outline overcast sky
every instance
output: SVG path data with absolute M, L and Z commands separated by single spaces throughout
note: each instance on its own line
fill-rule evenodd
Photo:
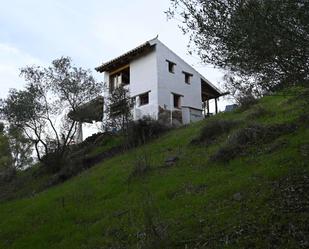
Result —
M 69 56 L 73 58 L 73 63 L 79 66 L 92 69 L 95 77 L 101 81 L 102 76 L 93 70 L 99 64 L 123 53 L 158 35 L 159 39 L 216 85 L 221 81 L 222 74 L 209 66 L 202 65 L 197 57 L 188 55 L 187 50 L 188 38 L 179 30 L 177 21 L 168 21 L 164 12 L 169 8 L 169 0 L 158 0 L 154 1 L 140 0 L 117 0 L 111 1 L 89 0 L 85 1 L 77 0 L 0 0 L 0 97 L 5 97 L 9 88 L 22 88 L 24 82 L 19 76 L 19 68 L 33 64 L 48 65 L 52 60 L 61 56 Z
M 49 65 L 53 59 L 63 56 L 71 56 L 75 65 L 91 69 L 95 78 L 103 80 L 102 74 L 95 72 L 94 68 L 103 62 L 111 59 L 159 35 L 159 39 L 218 87 L 223 74 L 209 65 L 203 65 L 197 57 L 189 55 L 187 49 L 188 37 L 184 36 L 178 27 L 178 21 L 172 20 L 168 21 L 164 13 L 169 7 L 169 0 L 115 0 L 111 1 L 99 0 L 0 0 L 0 98 L 5 97 L 10 88 L 22 89 L 24 82 L 19 76 L 19 69 L 27 65 Z M 223 110 L 227 102 L 220 100 L 218 109 Z

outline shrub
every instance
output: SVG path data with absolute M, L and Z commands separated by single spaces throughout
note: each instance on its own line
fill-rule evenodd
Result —
M 133 147 L 144 144 L 152 139 L 156 138 L 158 137 L 169 129 L 166 125 L 160 123 L 160 122 L 149 117 L 144 117 L 143 119 L 135 121 L 132 121 L 129 125 L 127 131 L 127 144 L 129 147 Z
M 270 112 L 264 108 L 259 105 L 257 105 L 253 107 L 251 112 L 248 114 L 246 118 L 249 120 L 256 119 L 267 115 L 271 113 Z
M 238 101 L 242 110 L 245 110 L 254 105 L 258 102 L 258 99 L 257 98 L 252 95 L 254 94 L 247 94 L 245 95 L 244 95 L 240 97 L 239 97 Z
M 265 126 L 257 124 L 253 124 L 241 129 L 240 129 L 230 136 L 227 141 L 209 160 L 216 161 L 228 161 L 232 159 L 238 155 L 244 154 L 247 150 L 249 146 L 270 142 L 282 135 L 291 132 L 295 131 L 296 126 L 292 124 L 287 124 L 269 125 Z
M 133 180 L 134 178 L 143 176 L 149 172 L 151 168 L 150 164 L 150 160 L 148 155 L 146 154 L 142 155 L 144 156 L 138 156 L 136 160 L 132 171 L 129 177 L 129 182 Z
M 0 185 L 4 184 L 2 183 L 7 183 L 12 181 L 16 175 L 16 169 L 13 167 L 9 167 L 0 171 Z
M 62 156 L 60 151 L 55 151 L 47 154 L 42 157 L 42 163 L 47 173 L 55 173 L 59 171 L 66 163 L 66 156 L 64 153 Z M 68 153 L 67 151 L 66 155 Z
M 215 141 L 216 138 L 221 135 L 228 132 L 239 124 L 239 121 L 227 120 L 210 120 L 202 129 L 200 134 L 198 138 L 193 139 L 191 143 L 194 144 L 198 144 L 203 143 L 210 144 Z

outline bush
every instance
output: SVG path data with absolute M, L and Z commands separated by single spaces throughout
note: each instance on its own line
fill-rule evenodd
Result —
M 135 162 L 133 169 L 130 175 L 128 181 L 131 182 L 134 178 L 143 176 L 149 172 L 151 168 L 150 164 L 150 160 L 148 155 L 146 153 L 145 155 L 138 157 Z
M 292 124 L 288 124 L 270 125 L 265 126 L 257 124 L 252 124 L 247 127 L 237 130 L 233 135 L 229 137 L 227 141 L 209 160 L 216 161 L 228 161 L 232 159 L 238 155 L 242 155 L 247 151 L 249 146 L 267 143 L 272 141 L 282 135 L 291 132 L 295 131 L 296 126 Z
M 249 94 L 241 96 L 238 100 L 241 108 L 243 110 L 247 109 L 253 105 L 255 105 L 258 101 L 257 97 L 256 99 L 252 94 Z
M 7 183 L 12 181 L 16 175 L 16 169 L 13 167 L 9 167 L 0 171 L 0 186 L 3 183 Z
M 248 114 L 246 118 L 249 120 L 256 119 L 267 115 L 270 114 L 270 111 L 267 110 L 259 105 L 257 105 L 253 107 L 251 112 Z
M 193 139 L 191 143 L 194 144 L 202 144 L 200 143 L 210 144 L 215 141 L 216 138 L 221 135 L 228 132 L 239 124 L 239 121 L 227 120 L 210 120 L 202 129 L 200 134 L 198 138 Z
M 59 151 L 55 151 L 47 154 L 42 157 L 42 163 L 48 173 L 55 173 L 59 171 L 66 163 L 66 155 L 61 155 L 61 152 Z
M 129 124 L 127 132 L 127 145 L 130 147 L 135 147 L 144 144 L 149 141 L 160 136 L 160 135 L 169 130 L 169 128 L 165 125 L 160 123 L 159 121 L 151 119 L 150 117 L 144 117 L 143 119 L 135 121 L 133 121 Z

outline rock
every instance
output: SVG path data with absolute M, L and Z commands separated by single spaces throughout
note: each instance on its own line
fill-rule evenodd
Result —
M 243 198 L 242 194 L 239 192 L 238 192 L 233 195 L 233 199 L 237 201 L 241 201 Z
M 165 164 L 168 166 L 171 166 L 175 164 L 179 159 L 179 157 L 175 156 L 171 156 L 173 157 L 169 157 L 165 160 Z

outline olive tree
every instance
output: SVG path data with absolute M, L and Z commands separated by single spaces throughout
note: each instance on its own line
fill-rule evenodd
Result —
M 77 123 L 68 118 L 68 113 L 75 110 L 82 105 L 101 94 L 102 90 L 102 84 L 94 79 L 90 71 L 73 66 L 69 57 L 62 57 L 53 61 L 50 67 L 30 66 L 21 69 L 21 76 L 26 80 L 26 87 L 22 90 L 18 90 L 14 89 L 10 91 L 8 97 L 2 101 L 2 113 L 4 118 L 13 126 L 21 130 L 26 137 L 33 143 L 37 156 L 38 160 L 43 161 L 50 155 L 54 155 L 54 158 L 61 161 L 65 156 L 69 145 L 74 142 L 74 138 L 77 128 Z
M 226 70 L 229 87 L 259 92 L 268 91 L 296 84 L 308 85 L 309 75 L 309 2 L 305 0 L 191 0 L 171 0 L 171 6 L 167 13 L 170 18 L 176 18 L 181 21 L 180 27 L 184 33 L 190 35 L 190 52 L 196 52 L 203 62 L 212 64 L 222 69 Z
M 9 143 L 8 137 L 5 135 L 4 131 L 4 127 L 3 123 L 0 123 L 0 173 L 12 167 L 12 158 Z

